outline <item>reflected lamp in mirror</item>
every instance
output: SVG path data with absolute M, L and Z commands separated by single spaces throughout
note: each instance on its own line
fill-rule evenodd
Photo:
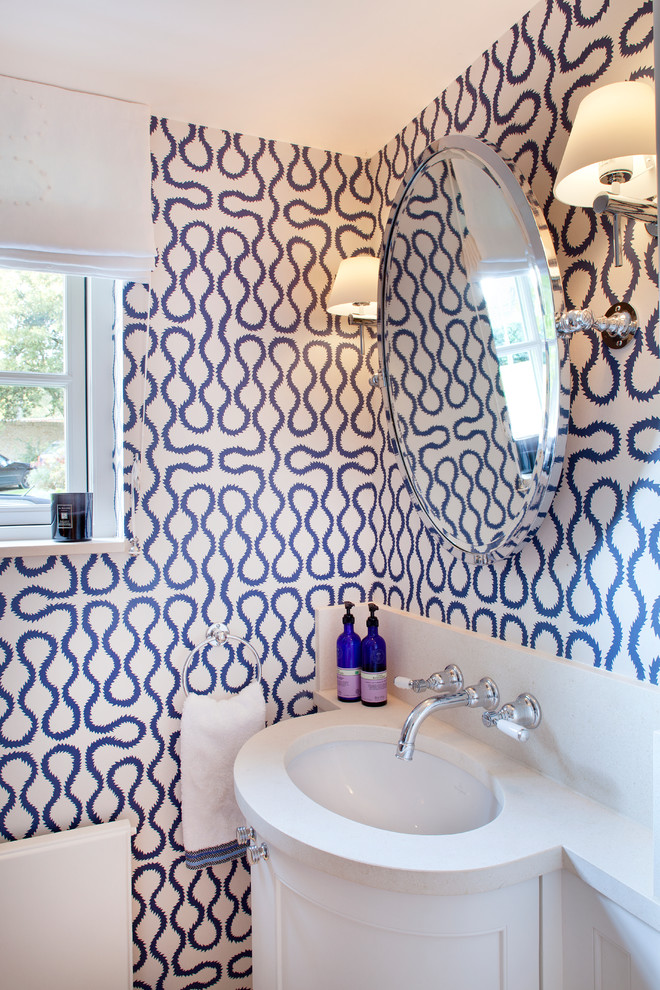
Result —
M 621 266 L 621 217 L 644 222 L 650 235 L 657 237 L 657 198 L 655 108 L 654 90 L 648 82 L 639 80 L 613 83 L 589 92 L 580 103 L 559 170 L 554 189 L 555 198 L 564 203 L 610 214 L 613 222 L 615 265 Z
M 346 316 L 350 325 L 359 327 L 360 341 L 360 353 L 364 355 L 364 326 L 375 327 L 377 316 L 377 303 L 379 263 L 378 259 L 369 255 L 356 255 L 341 261 L 328 299 L 327 310 L 331 315 Z

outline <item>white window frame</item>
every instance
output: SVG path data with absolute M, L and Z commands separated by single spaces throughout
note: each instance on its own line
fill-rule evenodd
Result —
M 93 491 L 93 539 L 114 540 L 119 534 L 119 480 L 122 476 L 121 451 L 121 432 L 116 395 L 120 378 L 119 358 L 121 351 L 121 284 L 110 279 L 65 276 L 66 353 L 64 373 L 43 375 L 31 373 L 0 372 L 0 384 L 18 384 L 65 387 L 65 441 L 68 491 Z M 0 557 L 4 545 L 35 541 L 51 541 L 50 504 L 29 502 L 29 492 L 16 498 L 18 505 L 0 508 Z M 65 553 L 67 545 L 53 542 L 53 547 L 60 546 Z
M 87 403 L 87 439 L 89 490 L 94 491 L 94 538 L 112 539 L 123 533 L 123 422 L 122 381 L 123 349 L 122 318 L 123 306 L 123 283 L 105 278 L 87 278 L 87 326 L 88 348 Z
M 524 339 L 517 343 L 495 345 L 495 350 L 497 357 L 507 357 L 519 354 L 527 354 L 530 361 L 539 403 L 542 407 L 545 391 L 545 343 L 537 329 L 541 324 L 534 311 L 534 303 L 528 275 L 509 274 L 502 277 L 514 285 L 518 301 L 520 314 L 522 318 L 521 322 L 525 335 Z M 524 439 L 524 434 L 519 437 L 511 436 L 514 441 Z M 497 276 L 488 276 L 492 283 L 496 281 Z M 484 297 L 488 306 L 487 296 L 484 291 Z

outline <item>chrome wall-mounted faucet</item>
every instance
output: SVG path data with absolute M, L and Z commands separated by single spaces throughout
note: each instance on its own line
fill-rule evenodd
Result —
M 499 702 L 499 694 L 496 684 L 489 678 L 482 678 L 479 683 L 454 693 L 442 695 L 426 699 L 418 704 L 409 714 L 404 723 L 396 751 L 397 758 L 408 761 L 412 759 L 415 746 L 415 740 L 421 724 L 428 715 L 443 708 L 467 707 L 482 707 L 489 711 L 496 709 Z
M 537 699 L 529 693 L 523 693 L 518 696 L 514 702 L 505 704 L 498 712 L 486 711 L 482 716 L 482 720 L 485 726 L 490 727 L 494 726 L 504 733 L 521 742 L 526 741 L 529 736 L 529 730 L 537 727 L 541 720 L 541 710 Z

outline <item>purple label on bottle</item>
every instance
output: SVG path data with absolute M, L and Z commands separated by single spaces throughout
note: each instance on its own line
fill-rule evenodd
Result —
M 361 698 L 363 702 L 374 704 L 378 704 L 386 701 L 387 695 L 387 675 L 386 671 L 370 673 L 363 671 L 361 675 Z
M 353 700 L 360 699 L 361 695 L 360 688 L 360 668 L 345 668 L 337 667 L 337 692 L 339 700 Z

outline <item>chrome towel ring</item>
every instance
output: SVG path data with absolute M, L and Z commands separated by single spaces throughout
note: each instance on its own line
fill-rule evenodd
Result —
M 261 662 L 254 647 L 247 641 L 230 633 L 228 626 L 223 623 L 213 623 L 206 631 L 205 640 L 193 648 L 186 659 L 182 668 L 181 679 L 184 694 L 187 698 L 189 692 L 187 680 L 188 672 L 191 662 L 198 652 L 206 646 L 226 645 L 228 641 L 234 642 L 242 645 L 252 652 L 254 659 L 254 672 L 257 679 L 261 683 L 262 671 Z

